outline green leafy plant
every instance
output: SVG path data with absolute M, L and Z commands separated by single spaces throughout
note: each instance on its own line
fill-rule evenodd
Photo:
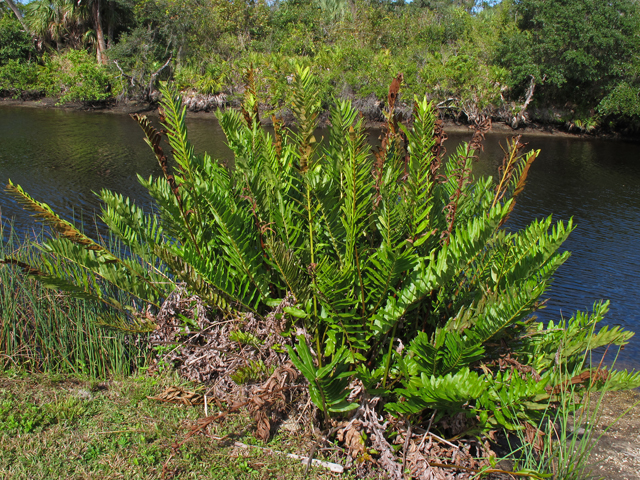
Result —
M 321 408 L 323 412 L 345 412 L 357 408 L 359 404 L 346 401 L 350 391 L 346 388 L 353 372 L 349 372 L 347 365 L 344 361 L 346 354 L 345 346 L 335 354 L 331 362 L 322 367 L 317 368 L 313 357 L 304 337 L 300 337 L 297 349 L 298 356 L 292 347 L 288 346 L 289 353 L 293 363 L 303 374 L 309 383 L 310 396 L 315 405 Z
M 86 52 L 77 50 L 70 50 L 67 54 L 55 58 L 55 62 L 62 71 L 62 75 L 60 75 L 61 103 L 71 101 L 97 101 L 104 100 L 110 97 L 109 89 L 112 78 L 104 67 L 100 65 Z
M 106 249 L 11 183 L 7 190 L 58 231 L 60 237 L 44 242 L 43 249 L 50 259 L 41 272 L 25 266 L 25 271 L 51 286 L 88 299 L 98 299 L 130 318 L 113 324 L 132 330 L 153 328 L 140 311 L 119 302 L 111 292 L 117 288 L 156 309 L 179 280 L 212 308 L 249 312 L 262 319 L 291 294 L 295 301 L 283 311 L 309 335 L 288 353 L 308 381 L 312 400 L 324 413 L 349 411 L 349 378 L 356 375 L 370 392 L 387 397 L 387 409 L 396 415 L 417 416 L 436 409 L 438 418 L 459 414 L 467 418 L 469 431 L 517 427 L 516 419 L 534 422 L 563 382 L 552 367 L 558 357 L 569 365 L 576 384 L 597 383 L 599 374 L 580 362 L 583 352 L 607 344 L 624 345 L 633 334 L 618 327 L 594 330 L 608 306 L 598 303 L 591 314 L 579 313 L 568 320 L 544 325 L 533 316 L 557 268 L 570 256 L 558 250 L 572 230 L 574 224 L 542 219 L 515 233 L 503 229 L 538 151 L 526 152 L 518 137 L 508 143 L 497 180 L 471 177 L 474 152 L 481 145 L 482 131 L 478 130 L 470 143 L 464 143 L 444 161 L 444 133 L 429 101 L 415 98 L 413 125 L 401 125 L 395 110 L 403 76 L 394 79 L 389 90 L 381 147 L 371 151 L 362 119 L 349 101 L 334 101 L 327 140 L 316 139 L 321 102 L 311 69 L 298 66 L 290 87 L 290 107 L 296 119 L 295 129 L 284 128 L 276 121 L 273 135 L 261 128 L 256 96 L 250 84 L 242 111 L 224 111 L 218 118 L 234 157 L 233 169 L 196 152 L 187 137 L 184 106 L 173 87 L 163 89 L 161 119 L 174 160 L 172 167 L 161 145 L 162 136 L 145 117 L 135 116 L 163 171 L 161 178 L 139 178 L 158 205 L 159 217 L 146 214 L 128 200 L 104 190 L 100 195 L 106 205 L 101 218 L 128 248 L 125 252 Z M 640 374 L 607 372 L 617 389 L 640 385 Z
M 249 360 L 246 366 L 239 367 L 231 376 L 232 380 L 237 384 L 244 384 L 250 381 L 263 380 L 269 377 L 273 373 L 274 369 L 273 367 L 270 368 L 266 366 L 262 360 L 255 361 L 253 360 Z

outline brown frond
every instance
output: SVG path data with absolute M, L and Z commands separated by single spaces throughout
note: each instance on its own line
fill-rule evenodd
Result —
M 520 142 L 521 138 L 521 134 L 507 141 L 507 148 L 505 151 L 505 155 L 503 158 L 502 164 L 499 168 L 499 174 L 500 180 L 496 188 L 496 192 L 492 206 L 494 206 L 503 199 L 508 190 L 509 184 L 513 176 L 517 169 L 518 160 L 521 158 L 521 152 L 528 144 Z
M 454 175 L 456 179 L 457 185 L 456 189 L 450 197 L 449 202 L 444 208 L 444 212 L 446 213 L 447 229 L 441 233 L 441 238 L 444 244 L 449 244 L 451 235 L 453 231 L 458 208 L 464 187 L 470 182 L 471 174 L 471 169 L 462 166 L 461 168 L 456 171 Z
M 146 136 L 146 141 L 152 149 L 163 172 L 165 178 L 169 184 L 179 206 L 182 210 L 182 201 L 177 183 L 174 176 L 170 171 L 167 158 L 160 144 L 162 138 L 161 133 L 154 127 L 146 116 L 135 114 L 129 115 L 139 124 Z M 160 107 L 159 112 L 161 117 L 161 121 L 164 121 L 164 112 Z
M 483 142 L 485 138 L 485 134 L 491 130 L 492 126 L 491 118 L 482 117 L 475 122 L 473 126 L 474 130 L 474 134 L 471 141 L 468 146 L 469 150 L 477 150 L 484 151 Z
M 402 73 L 398 73 L 398 74 L 393 80 L 390 86 L 388 96 L 388 107 L 391 112 L 395 109 L 395 104 L 399 95 L 400 88 L 403 82 L 404 78 Z
M 536 159 L 539 151 L 534 151 L 526 158 L 526 162 L 522 173 L 519 178 L 517 183 L 513 194 L 513 198 L 517 197 L 524 189 L 529 170 L 532 164 Z
M 272 119 L 274 130 L 275 144 L 276 154 L 279 160 L 281 157 L 282 151 L 282 147 L 283 139 L 281 131 L 283 125 L 283 121 L 279 119 L 274 115 L 272 115 Z
M 546 389 L 548 393 L 555 395 L 567 390 L 570 386 L 577 385 L 582 385 L 588 382 L 599 382 L 597 381 L 605 382 L 609 376 L 609 372 L 604 369 L 598 368 L 596 369 L 583 371 L 582 373 L 571 378 L 553 387 L 547 386 Z
M 528 175 L 529 170 L 533 162 L 537 157 L 539 151 L 533 151 L 526 157 L 525 164 L 516 184 L 512 197 L 513 200 L 510 206 L 509 210 L 507 214 L 501 222 L 500 225 L 503 225 L 508 219 L 515 206 L 516 202 L 515 200 L 518 195 L 523 191 L 526 184 L 526 179 Z
M 382 179 L 382 175 L 388 152 L 392 144 L 398 140 L 401 140 L 405 151 L 405 166 L 408 159 L 408 153 L 406 153 L 407 140 L 406 136 L 399 128 L 399 120 L 395 110 L 396 103 L 399 96 L 401 86 L 404 78 L 402 73 L 398 73 L 398 75 L 393 79 L 389 88 L 388 96 L 387 107 L 383 113 L 387 121 L 383 127 L 381 136 L 379 138 L 381 142 L 380 147 L 374 151 L 374 163 L 372 173 L 375 180 L 374 184 L 377 194 L 374 198 L 374 207 L 378 205 L 381 199 L 380 192 L 380 187 Z
M 442 160 L 446 153 L 446 149 L 443 144 L 447 139 L 448 137 L 444 130 L 443 125 L 443 121 L 436 116 L 436 120 L 434 126 L 434 137 L 436 141 L 432 148 L 432 152 L 434 156 L 434 159 L 431 165 L 431 172 L 434 176 L 439 169 L 441 165 Z
M 12 258 L 7 258 L 0 260 L 0 264 L 15 265 L 22 269 L 23 273 L 27 275 L 40 276 L 47 276 L 47 274 L 38 269 L 33 267 L 28 264 Z
M 260 122 L 257 97 L 257 93 L 255 85 L 255 72 L 253 66 L 250 66 L 245 73 L 245 85 L 246 83 L 244 101 L 242 107 L 242 114 L 249 128 L 253 128 L 254 124 L 259 124 Z M 245 106 L 249 107 L 251 111 L 248 111 Z

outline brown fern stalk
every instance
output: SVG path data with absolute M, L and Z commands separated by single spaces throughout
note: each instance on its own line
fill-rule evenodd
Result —
M 18 185 L 14 184 L 9 179 L 9 184 L 4 189 L 19 202 L 25 210 L 33 212 L 35 218 L 50 226 L 61 235 L 74 243 L 78 244 L 89 250 L 100 251 L 108 256 L 112 257 L 110 252 L 90 238 L 85 235 L 69 222 L 60 218 L 45 204 L 37 201 L 30 196 Z
M 387 121 L 384 126 L 380 138 L 381 142 L 380 146 L 374 153 L 375 160 L 373 166 L 372 174 L 375 180 L 374 187 L 377 193 L 374 197 L 374 207 L 377 207 L 382 198 L 380 192 L 382 177 L 388 151 L 392 143 L 398 136 L 398 119 L 395 110 L 396 103 L 399 96 L 401 86 L 404 78 L 401 72 L 391 82 L 388 93 L 387 108 L 384 114 Z M 406 136 L 402 135 L 405 146 L 407 142 Z
M 253 128 L 254 124 L 260 124 L 259 111 L 258 107 L 259 107 L 257 99 L 257 93 L 255 85 L 255 72 L 253 66 L 250 66 L 245 73 L 245 81 L 246 85 L 245 90 L 244 101 L 242 107 L 242 114 L 249 128 Z M 251 106 L 251 113 L 245 109 L 245 105 Z
M 448 137 L 443 128 L 443 121 L 438 117 L 434 125 L 434 131 L 433 135 L 436 141 L 432 148 L 432 152 L 434 156 L 434 159 L 431 165 L 431 171 L 432 175 L 435 175 L 439 169 L 443 158 L 446 153 L 446 149 L 443 144 L 447 139 Z
M 182 199 L 179 192 L 179 186 L 178 186 L 174 176 L 170 171 L 167 157 L 160 145 L 161 139 L 161 133 L 153 126 L 146 116 L 143 116 L 136 114 L 129 115 L 139 124 L 146 136 L 147 140 L 155 155 L 166 179 L 178 203 L 180 209 L 182 209 Z
M 180 214 L 198 253 L 202 258 L 202 254 L 190 225 L 189 218 L 191 211 L 185 212 L 179 186 L 176 181 L 174 176 L 170 171 L 167 158 L 160 144 L 162 138 L 161 134 L 151 123 L 146 116 L 136 114 L 129 115 L 139 124 L 145 134 L 147 143 L 150 145 L 156 157 L 166 179 L 176 200 Z M 160 115 L 164 116 L 162 110 Z
M 471 170 L 462 165 L 455 175 L 457 184 L 457 188 L 450 197 L 450 202 L 445 206 L 444 210 L 446 213 L 447 229 L 441 233 L 441 238 L 445 244 L 449 244 L 455 221 L 460 200 L 462 196 L 462 191 L 465 186 L 470 180 Z M 472 153 L 478 150 L 483 150 L 483 142 L 485 138 L 485 134 L 491 129 L 491 119 L 487 119 L 475 123 L 474 128 L 474 134 L 467 146 L 464 162 L 465 166 L 469 158 L 476 158 Z M 438 141 L 443 141 L 438 139 L 434 148 L 438 146 Z
M 4 259 L 0 259 L 0 264 L 14 265 L 22 269 L 23 273 L 29 276 L 42 276 L 40 277 L 48 276 L 46 273 L 24 262 L 9 257 Z
M 526 159 L 525 165 L 516 185 L 512 198 L 513 200 L 506 215 L 500 223 L 500 226 L 504 224 L 508 219 L 514 208 L 516 203 L 516 197 L 523 191 L 526 184 L 526 180 L 531 166 L 536 159 L 539 152 L 534 150 Z
M 63 237 L 70 241 L 83 247 L 84 249 L 99 252 L 102 256 L 102 262 L 105 264 L 118 264 L 124 267 L 133 275 L 145 283 L 158 294 L 161 294 L 156 286 L 141 274 L 113 254 L 107 249 L 79 231 L 75 226 L 56 215 L 47 204 L 39 202 L 26 193 L 19 185 L 14 185 L 10 179 L 5 191 L 17 199 L 24 209 L 35 213 L 35 217 L 44 223 L 50 226 Z M 4 263 L 16 264 L 27 273 L 33 275 L 42 276 L 47 274 L 39 274 L 34 271 L 30 272 L 28 269 L 33 269 L 29 266 L 6 258 Z M 102 277 L 101 274 L 81 265 L 95 275 Z
M 462 195 L 462 191 L 465 186 L 470 180 L 471 170 L 462 166 L 455 174 L 457 184 L 457 188 L 450 197 L 450 202 L 445 206 L 444 210 L 446 213 L 447 229 L 441 233 L 441 238 L 445 244 L 449 244 L 455 222 L 457 211 Z
M 468 151 L 472 150 L 477 151 L 477 150 L 484 151 L 483 142 L 485 138 L 485 134 L 490 131 L 492 127 L 492 123 L 490 118 L 484 118 L 479 120 L 474 123 L 474 134 L 471 141 L 468 145 Z
M 281 159 L 283 142 L 282 130 L 283 122 L 274 115 L 272 115 L 272 119 L 274 130 L 275 145 L 276 155 L 279 161 Z

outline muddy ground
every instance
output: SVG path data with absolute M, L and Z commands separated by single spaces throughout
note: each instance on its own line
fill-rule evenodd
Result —
M 57 98 L 47 97 L 35 100 L 25 100 L 6 97 L 0 97 L 0 105 L 25 107 L 30 108 L 52 108 L 73 111 L 90 111 L 109 114 L 123 114 L 140 113 L 155 116 L 157 115 L 157 105 L 144 102 L 128 101 L 119 103 L 114 100 L 103 102 L 72 102 L 59 105 Z M 493 122 L 491 131 L 492 133 L 534 136 L 541 136 L 601 138 L 623 138 L 618 135 L 609 133 L 585 134 L 575 132 L 571 133 L 561 129 L 556 125 L 547 125 L 530 123 L 515 130 L 503 122 Z M 444 121 L 444 132 L 451 133 L 470 132 L 471 126 L 448 119 Z M 207 111 L 188 111 L 186 116 L 196 118 L 208 118 L 215 119 L 216 113 L 214 109 Z M 377 121 L 366 121 L 367 128 L 381 128 L 383 124 Z M 265 123 L 271 123 L 268 115 Z M 327 119 L 326 113 L 320 119 Z

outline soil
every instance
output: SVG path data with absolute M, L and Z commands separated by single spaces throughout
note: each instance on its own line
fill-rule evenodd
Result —
M 30 108 L 52 108 L 73 111 L 89 111 L 122 115 L 136 113 L 142 113 L 152 116 L 157 116 L 157 104 L 133 101 L 117 102 L 113 99 L 101 102 L 72 102 L 58 105 L 59 98 L 46 97 L 37 99 L 18 99 L 7 97 L 0 97 L 0 105 L 25 107 Z M 534 136 L 549 136 L 573 138 L 622 138 L 619 134 L 602 133 L 590 134 L 572 133 L 559 129 L 557 125 L 531 123 L 515 130 L 505 123 L 501 122 L 493 122 L 491 131 L 492 133 Z M 444 123 L 444 130 L 449 133 L 456 133 L 469 132 L 472 127 L 466 124 L 447 119 Z M 187 117 L 215 119 L 215 110 L 206 111 L 187 111 Z M 381 128 L 384 123 L 377 121 L 366 121 L 367 128 Z M 266 123 L 270 124 L 271 120 L 267 119 Z
M 608 480 L 635 480 L 640 479 L 640 394 L 636 391 L 627 391 L 623 392 L 611 392 L 606 394 L 600 406 L 600 420 L 594 434 L 595 438 L 600 437 L 591 455 L 591 461 L 594 465 L 593 474 L 598 477 Z M 617 418 L 628 410 L 616 423 Z M 612 425 L 607 431 L 606 428 L 610 425 Z

